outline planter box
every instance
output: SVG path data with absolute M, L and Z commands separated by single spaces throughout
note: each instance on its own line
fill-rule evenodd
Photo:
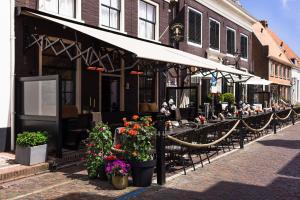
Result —
M 45 145 L 41 145 L 32 147 L 24 147 L 17 145 L 16 148 L 16 162 L 20 164 L 27 165 L 33 165 L 41 163 L 44 163 L 46 160 L 47 148 L 47 144 L 43 144 Z

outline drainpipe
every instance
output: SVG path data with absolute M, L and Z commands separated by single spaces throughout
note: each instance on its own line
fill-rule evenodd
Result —
M 10 106 L 10 111 L 11 133 L 11 149 L 13 152 L 15 145 L 15 17 L 15 1 L 13 0 L 14 1 L 10 1 L 10 69 L 11 67 L 10 74 L 10 79 L 11 83 L 10 88 L 10 95 L 11 99 Z

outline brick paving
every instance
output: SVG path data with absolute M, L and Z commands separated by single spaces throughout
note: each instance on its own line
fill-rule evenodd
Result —
M 238 200 L 269 199 L 300 200 L 300 123 L 274 135 L 268 136 L 245 147 L 245 150 L 238 150 L 228 155 L 216 160 L 210 164 L 191 172 L 186 175 L 182 175 L 170 181 L 164 187 L 156 186 L 148 188 L 144 191 L 122 198 L 122 196 L 138 189 L 131 187 L 125 190 L 114 190 L 108 183 L 97 180 L 88 180 L 85 171 L 82 167 L 72 167 L 57 172 L 47 173 L 24 179 L 0 185 L 0 199 L 20 199 L 24 200 L 47 199 L 57 199 L 61 200 L 70 199 L 115 199 L 119 197 L 122 199 L 161 199 L 165 200 L 178 199 L 187 200 L 192 199 L 219 200 Z

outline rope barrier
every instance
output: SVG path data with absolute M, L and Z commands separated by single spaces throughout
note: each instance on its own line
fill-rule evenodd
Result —
M 291 109 L 287 116 L 283 118 L 280 117 L 275 113 L 276 118 L 282 121 L 288 119 L 293 110 Z
M 116 153 L 125 153 L 125 150 L 119 149 L 117 149 L 113 147 L 112 146 L 111 150 Z
M 294 110 L 293 109 L 294 114 L 298 117 L 300 116 L 300 114 L 299 114 Z
M 245 127 L 251 131 L 255 132 L 259 132 L 265 130 L 269 125 L 272 121 L 273 119 L 274 114 L 272 114 L 269 120 L 266 125 L 259 129 L 257 129 L 250 127 L 243 119 L 242 122 L 245 126 Z
M 196 144 L 183 141 L 169 135 L 166 137 L 172 141 L 184 146 L 194 148 L 202 148 L 211 146 L 219 143 L 228 137 L 236 128 L 239 125 L 240 121 L 239 119 L 229 132 L 220 138 L 219 139 L 207 144 Z

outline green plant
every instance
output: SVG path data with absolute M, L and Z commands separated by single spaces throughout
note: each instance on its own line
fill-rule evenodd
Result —
M 16 144 L 20 146 L 26 147 L 30 147 L 42 145 L 47 143 L 48 139 L 47 133 L 45 132 L 38 131 L 34 132 L 26 131 L 17 135 L 17 137 Z
M 128 121 L 124 118 L 124 125 L 125 127 L 119 131 L 119 132 L 123 138 L 124 143 L 122 146 L 125 153 L 124 157 L 129 160 L 136 161 L 148 161 L 153 159 L 152 152 L 152 151 L 154 147 L 153 142 L 156 129 L 153 127 L 152 123 L 152 119 L 150 116 L 140 117 L 137 115 L 132 116 L 132 121 Z
M 233 94 L 231 93 L 225 93 L 221 96 L 223 96 L 224 102 L 226 102 L 230 104 L 233 104 L 235 102 L 235 98 Z
M 108 125 L 101 122 L 97 123 L 89 133 L 89 136 L 86 142 L 87 149 L 86 154 L 86 166 L 90 177 L 97 177 L 98 174 L 102 167 L 104 167 L 104 157 L 109 155 L 111 154 L 112 142 L 112 134 Z

